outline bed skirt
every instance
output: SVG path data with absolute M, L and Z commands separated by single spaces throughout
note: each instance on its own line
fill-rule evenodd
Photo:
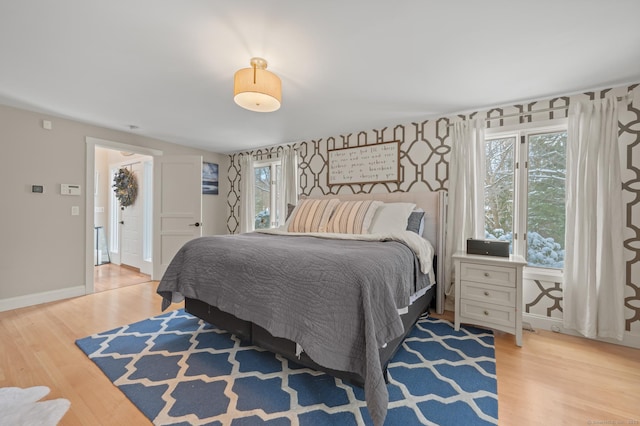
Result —
M 197 299 L 185 298 L 185 310 L 203 320 L 235 335 L 243 341 L 281 355 L 298 364 L 316 370 L 321 371 L 361 387 L 364 387 L 364 379 L 358 374 L 352 372 L 340 371 L 327 368 L 316 363 L 303 352 L 298 358 L 296 354 L 296 344 L 290 340 L 273 336 L 265 329 L 254 323 L 248 322 Z M 434 284 L 424 295 L 417 299 L 409 307 L 407 312 L 401 316 L 404 327 L 404 333 L 379 350 L 381 366 L 384 373 L 385 380 L 387 380 L 387 365 L 395 354 L 405 338 L 421 315 L 434 303 L 435 288 Z

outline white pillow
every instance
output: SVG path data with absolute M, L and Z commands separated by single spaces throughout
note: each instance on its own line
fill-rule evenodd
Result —
M 385 203 L 378 207 L 373 217 L 369 231 L 370 234 L 384 233 L 383 234 L 406 230 L 408 218 L 415 207 L 415 203 Z

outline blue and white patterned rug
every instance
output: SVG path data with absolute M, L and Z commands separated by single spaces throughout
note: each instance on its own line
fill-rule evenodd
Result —
M 124 394 L 156 425 L 228 425 L 237 426 L 260 425 L 372 425 L 366 406 L 362 389 L 326 375 L 303 367 L 259 348 L 242 344 L 235 336 L 218 329 L 181 310 L 177 310 L 133 324 L 77 340 L 77 344 Z M 385 425 L 414 425 L 418 424 L 461 425 L 497 424 L 498 410 L 494 342 L 492 332 L 468 327 L 455 332 L 448 321 L 424 318 L 418 322 L 389 365 L 389 409 Z

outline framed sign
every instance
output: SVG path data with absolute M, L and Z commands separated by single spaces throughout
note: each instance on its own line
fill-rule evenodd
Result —
M 337 149 L 328 151 L 328 185 L 357 184 L 391 182 L 398 182 L 400 178 L 399 160 L 400 156 L 399 141 L 394 141 L 379 144 Z

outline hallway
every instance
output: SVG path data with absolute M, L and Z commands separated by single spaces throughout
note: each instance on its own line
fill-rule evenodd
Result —
M 144 274 L 133 268 L 109 263 L 94 267 L 94 290 L 96 293 L 151 281 L 150 275 Z

